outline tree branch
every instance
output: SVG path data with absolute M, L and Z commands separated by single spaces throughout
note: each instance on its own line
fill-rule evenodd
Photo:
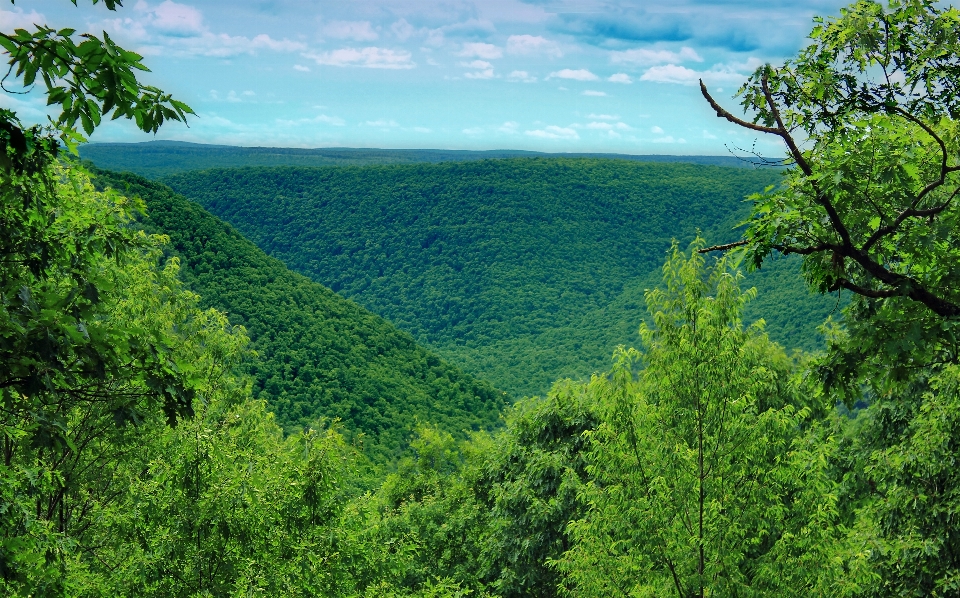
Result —
M 713 246 L 705 248 L 698 250 L 698 253 L 703 254 L 715 251 L 725 251 L 734 248 L 746 245 L 750 242 L 746 240 L 742 240 L 736 242 L 720 245 Z
M 718 117 L 724 118 L 730 122 L 745 128 L 764 133 L 774 134 L 780 136 L 780 130 L 776 128 L 759 125 L 739 118 L 733 115 L 720 106 L 712 97 L 707 90 L 707 89 L 701 78 L 700 83 L 701 93 L 715 111 Z
M 806 176 L 811 176 L 812 170 L 799 149 L 794 140 L 785 127 L 776 104 L 769 89 L 768 82 L 768 75 L 766 70 L 761 80 L 761 86 L 766 100 L 770 109 L 773 114 L 778 125 L 779 130 L 777 134 L 785 141 L 791 154 L 798 165 Z

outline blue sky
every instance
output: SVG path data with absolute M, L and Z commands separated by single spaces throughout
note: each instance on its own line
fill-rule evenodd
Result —
M 755 147 L 768 154 L 782 151 L 778 143 L 744 133 L 716 118 L 702 99 L 695 84 L 701 76 L 730 109 L 738 105 L 730 96 L 759 63 L 783 61 L 803 46 L 814 15 L 835 15 L 846 2 L 831 0 L 444 0 L 206 0 L 190 2 L 130 0 L 114 13 L 88 3 L 75 7 L 66 0 L 22 0 L 0 11 L 0 31 L 39 22 L 110 34 L 126 47 L 142 53 L 151 70 L 142 79 L 172 92 L 198 112 L 188 125 L 166 124 L 156 138 L 250 146 L 490 149 L 524 149 L 555 152 L 609 152 L 639 154 L 726 154 L 728 146 Z M 0 93 L 0 104 L 17 110 L 24 120 L 46 120 L 39 95 L 15 96 Z M 112 123 L 97 131 L 92 141 L 145 141 L 153 138 L 124 123 Z

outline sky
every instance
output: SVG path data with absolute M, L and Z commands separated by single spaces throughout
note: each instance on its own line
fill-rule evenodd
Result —
M 115 13 L 85 0 L 20 0 L 0 10 L 0 32 L 37 23 L 108 34 L 124 47 L 142 54 L 150 70 L 141 80 L 170 92 L 198 112 L 186 124 L 166 123 L 155 137 L 119 120 L 99 128 L 90 141 L 136 142 L 163 139 L 244 146 L 493 149 L 641 154 L 714 155 L 754 149 L 767 155 L 783 153 L 779 142 L 737 128 L 717 118 L 698 92 L 697 81 L 702 78 L 720 102 L 737 113 L 736 89 L 758 65 L 785 61 L 805 45 L 815 15 L 835 15 L 846 2 L 835 0 L 326 0 L 196 0 L 192 2 L 128 0 Z M 24 122 L 46 121 L 43 96 L 35 91 L 24 95 L 0 94 L 0 105 L 16 110 Z

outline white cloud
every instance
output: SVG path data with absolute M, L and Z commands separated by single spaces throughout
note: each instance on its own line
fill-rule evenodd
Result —
M 703 138 L 706 139 L 717 139 L 717 136 L 712 134 L 709 131 L 705 130 L 703 132 Z
M 295 70 L 303 72 L 310 72 L 310 68 L 299 64 L 292 65 Z
M 471 79 L 490 79 L 495 77 L 493 66 L 491 63 L 481 60 L 475 60 L 468 63 L 461 63 L 461 66 L 477 69 L 477 71 L 464 73 L 464 77 Z
M 679 52 L 675 52 L 667 50 L 657 50 L 642 48 L 620 51 L 612 51 L 610 57 L 612 63 L 620 63 L 633 64 L 641 66 L 646 66 L 669 63 L 679 63 L 691 61 L 696 62 L 702 62 L 703 60 L 696 51 L 688 47 L 684 47 Z
M 580 138 L 578 134 L 573 128 L 565 128 L 552 125 L 536 130 L 528 130 L 524 133 L 529 136 L 547 139 L 567 139 L 571 140 Z
M 491 79 L 496 77 L 494 70 L 491 68 L 478 71 L 464 73 L 464 77 L 470 79 Z
M 276 51 L 291 52 L 305 49 L 305 45 L 299 42 L 296 42 L 285 39 L 281 40 L 274 40 L 269 35 L 263 34 L 259 34 L 250 41 L 252 48 L 264 48 Z
M 430 129 L 425 127 L 421 127 L 417 126 L 419 127 L 413 127 L 411 130 L 418 133 L 430 133 L 433 131 Z
M 551 73 L 548 78 L 552 78 L 569 79 L 581 81 L 595 81 L 599 79 L 599 77 L 586 69 L 580 69 L 576 70 L 570 69 L 562 69 L 562 70 Z
M 197 9 L 187 5 L 175 3 L 170 0 L 166 0 L 150 11 L 152 15 L 151 26 L 163 34 L 177 36 L 194 36 L 201 35 L 206 32 L 203 22 L 202 13 Z
M 587 96 L 599 97 L 603 97 L 607 96 L 606 92 L 594 90 L 586 90 L 582 92 L 582 95 Z
M 312 118 L 307 118 L 295 120 L 276 119 L 277 124 L 284 126 L 299 126 L 315 124 L 325 124 L 340 127 L 345 126 L 346 122 L 342 118 L 329 116 L 324 114 L 322 114 Z
M 500 48 L 492 44 L 477 42 L 464 43 L 461 52 L 457 55 L 468 57 L 474 57 L 486 59 L 497 59 L 502 57 L 503 53 Z
M 355 41 L 372 41 L 378 39 L 379 35 L 373 28 L 369 21 L 330 21 L 321 28 L 321 32 L 324 36 L 336 39 L 347 39 Z
M 471 128 L 466 128 L 462 130 L 463 133 L 469 135 L 479 135 L 484 133 L 484 128 L 480 127 L 473 127 Z
M 527 71 L 519 70 L 513 70 L 507 77 L 508 81 L 517 81 L 527 83 L 532 83 L 537 81 L 537 77 L 531 77 Z
M 630 84 L 633 82 L 631 78 L 628 74 L 624 73 L 619 73 L 612 75 L 607 79 L 609 82 L 626 84 Z
M 563 53 L 557 43 L 549 40 L 541 36 L 525 35 L 513 35 L 508 38 L 506 47 L 507 53 L 524 55 L 535 54 L 541 54 L 554 57 L 562 57 Z
M 415 28 L 408 22 L 402 18 L 399 20 L 392 24 L 390 28 L 399 41 L 403 42 L 410 38 L 415 32 Z
M 586 117 L 593 120 L 619 120 L 621 116 L 617 115 L 599 114 L 595 114 L 591 113 Z
M 475 61 L 460 63 L 460 67 L 461 66 L 478 69 L 488 69 L 494 67 L 491 63 L 481 60 L 473 60 Z
M 664 136 L 666 137 L 658 138 L 651 141 L 654 143 L 675 144 L 673 143 L 683 144 L 687 141 L 683 138 L 676 139 L 671 136 Z
M 726 82 L 735 84 L 744 81 L 748 75 L 744 71 L 750 72 L 756 68 L 753 64 L 759 65 L 759 60 L 751 59 L 744 63 L 734 64 L 718 64 L 704 71 L 697 71 L 686 67 L 672 64 L 651 67 L 639 79 L 646 81 L 687 85 L 696 85 L 701 78 L 706 82 L 721 83 Z
M 615 129 L 622 130 L 630 130 L 633 128 L 625 123 L 621 122 L 614 124 L 607 122 L 591 122 L 586 125 L 587 129 L 610 131 Z
M 335 126 L 343 126 L 347 123 L 341 118 L 337 117 L 333 117 L 322 114 L 316 117 L 316 121 L 322 123 L 329 124 Z
M 32 98 L 7 94 L 0 94 L 0 107 L 12 110 L 17 113 L 18 117 L 26 121 L 39 122 L 46 121 L 48 108 L 46 106 L 46 102 L 41 98 Z
M 509 134 L 518 134 L 519 123 L 512 121 L 507 121 L 501 125 L 498 129 L 498 131 Z
M 42 14 L 38 13 L 34 10 L 26 14 L 20 7 L 14 7 L 13 11 L 0 10 L 0 28 L 4 31 L 12 33 L 15 29 L 20 28 L 32 30 L 36 24 L 43 25 L 46 21 L 46 17 Z
M 143 1 L 137 3 L 133 10 L 126 17 L 104 20 L 97 25 L 122 40 L 130 40 L 138 44 L 137 51 L 145 55 L 159 55 L 168 54 L 194 56 L 198 55 L 225 58 L 246 54 L 253 54 L 262 49 L 285 52 L 306 50 L 306 44 L 285 39 L 277 40 L 264 33 L 251 38 L 212 32 L 204 23 L 202 13 L 196 8 L 168 0 L 156 6 L 152 6 Z
M 655 134 L 662 134 L 665 132 L 664 131 L 661 127 L 657 126 L 653 126 L 652 128 L 651 126 L 651 132 Z
M 301 55 L 315 61 L 318 65 L 324 65 L 344 67 L 350 66 L 368 68 L 393 69 L 410 69 L 415 67 L 410 53 L 404 50 L 394 50 L 377 47 L 368 47 L 361 49 L 347 48 L 321 53 L 306 52 Z
M 239 103 L 244 101 L 244 98 L 253 98 L 256 94 L 252 91 L 245 91 L 239 94 L 234 90 L 230 90 L 225 97 L 221 98 L 217 90 L 210 90 L 209 95 L 211 100 L 216 101 L 225 101 L 231 103 Z
M 375 121 L 367 121 L 364 123 L 366 126 L 383 128 L 392 128 L 399 127 L 399 124 L 393 120 L 380 119 Z

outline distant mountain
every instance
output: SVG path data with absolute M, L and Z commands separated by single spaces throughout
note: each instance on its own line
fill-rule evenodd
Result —
M 167 141 L 153 141 L 140 143 L 94 143 L 80 146 L 81 157 L 92 162 L 98 167 L 114 171 L 131 172 L 150 178 L 156 178 L 185 171 L 215 168 L 258 166 L 354 166 L 405 163 L 431 163 L 519 157 L 585 157 L 608 158 L 649 162 L 678 162 L 725 166 L 752 166 L 751 162 L 731 156 L 692 156 L 597 154 L 550 154 L 528 151 L 506 150 L 474 151 L 452 150 L 324 148 L 312 149 L 223 146 Z
M 95 183 L 144 198 L 148 213 L 141 223 L 149 230 L 170 236 L 170 252 L 181 259 L 182 275 L 187 284 L 201 296 L 203 304 L 226 312 L 232 324 L 245 326 L 259 357 L 246 365 L 254 380 L 254 395 L 268 402 L 281 425 L 288 429 L 338 420 L 353 434 L 362 433 L 367 454 L 380 461 L 397 457 L 419 422 L 433 424 L 463 439 L 467 431 L 499 426 L 501 409 L 509 402 L 506 394 L 464 373 L 417 344 L 410 335 L 327 288 L 287 269 L 280 261 L 265 254 L 230 226 L 164 185 L 133 175 L 98 171 Z
M 712 243 L 736 239 L 734 227 L 750 213 L 744 197 L 778 181 L 777 173 L 767 170 L 600 159 L 515 158 L 466 162 L 336 168 L 245 168 L 183 173 L 164 178 L 172 187 L 234 225 L 242 234 L 295 270 L 377 312 L 461 367 L 516 395 L 542 394 L 558 377 L 582 377 L 606 368 L 617 344 L 634 344 L 644 309 L 643 291 L 661 281 L 659 270 L 672 238 L 687 244 L 699 228 Z M 746 315 L 766 318 L 771 337 L 790 348 L 814 349 L 821 343 L 815 329 L 836 306 L 836 300 L 811 294 L 801 280 L 797 260 L 779 260 L 747 280 L 762 292 Z

